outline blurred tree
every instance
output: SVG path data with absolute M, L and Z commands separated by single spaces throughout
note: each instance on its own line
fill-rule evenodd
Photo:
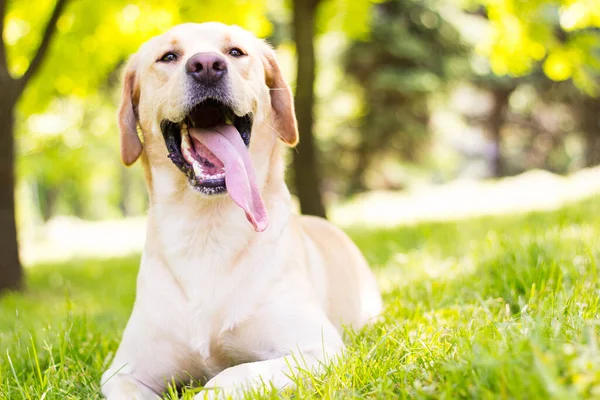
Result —
M 443 85 L 460 72 L 464 73 L 467 69 L 460 66 L 458 59 L 466 56 L 466 49 L 462 44 L 458 33 L 432 6 L 428 1 L 412 0 L 389 0 L 375 6 L 375 14 L 371 22 L 371 35 L 368 40 L 357 41 L 349 49 L 346 60 L 346 71 L 364 87 L 365 114 L 360 123 L 360 139 L 355 147 L 356 163 L 353 171 L 349 176 L 348 194 L 365 190 L 364 176 L 375 157 L 393 152 L 408 161 L 417 161 L 429 138 L 430 96 L 443 91 Z
M 518 83 L 516 79 L 508 76 L 499 76 L 490 73 L 481 75 L 475 74 L 472 78 L 472 82 L 478 87 L 490 93 L 492 100 L 492 107 L 489 113 L 483 121 L 479 121 L 488 133 L 493 143 L 493 151 L 490 155 L 491 160 L 491 173 L 493 177 L 502 177 L 509 174 L 506 157 L 504 150 L 502 130 L 507 120 L 510 108 L 509 102 L 511 94 L 516 90 Z
M 600 91 L 600 0 L 465 0 L 461 2 L 469 9 L 485 16 L 490 21 L 490 34 L 488 39 L 481 42 L 478 50 L 490 60 L 491 69 L 494 74 L 518 77 L 526 76 L 540 67 L 544 74 L 550 79 L 557 82 L 570 80 L 581 91 L 582 121 L 581 126 L 586 144 L 586 165 L 591 166 L 600 163 L 600 120 L 597 113 Z
M 519 174 L 530 169 L 543 169 L 557 173 L 566 173 L 581 165 L 580 152 L 567 144 L 581 143 L 576 137 L 579 133 L 583 119 L 581 102 L 590 97 L 584 95 L 569 82 L 555 82 L 550 80 L 539 67 L 528 75 L 519 77 L 499 76 L 491 74 L 478 75 L 470 81 L 489 95 L 490 102 L 489 109 L 482 113 L 465 114 L 470 125 L 479 125 L 489 133 L 494 145 L 488 159 L 491 165 L 490 172 L 496 177 Z
M 15 109 L 18 101 L 45 59 L 52 39 L 56 31 L 56 24 L 66 4 L 66 0 L 57 0 L 43 33 L 40 43 L 32 59 L 27 68 L 21 76 L 14 77 L 9 70 L 4 37 L 0 41 L 0 88 L 2 88 L 2 98 L 0 98 L 0 189 L 0 242 L 0 246 L 3 250 L 3 256 L 0 262 L 0 291 L 7 289 L 17 289 L 21 286 L 23 273 L 19 258 L 16 231 L 14 191 L 15 174 L 14 169 L 15 150 L 13 129 Z M 4 25 L 6 10 L 6 0 L 0 0 L 0 33 L 4 32 Z
M 305 214 L 326 217 L 325 209 L 321 194 L 321 182 L 317 160 L 317 151 L 313 134 L 314 104 L 314 88 L 316 64 L 314 51 L 316 10 L 319 0 L 293 0 L 293 15 L 294 39 L 296 44 L 297 62 L 297 73 L 295 99 L 295 104 L 300 140 L 293 155 L 294 179 L 302 213 Z
M 502 177 L 507 174 L 505 158 L 503 150 L 502 137 L 502 130 L 508 113 L 510 96 L 516 87 L 509 84 L 506 86 L 494 87 L 491 92 L 493 96 L 493 106 L 491 114 L 488 120 L 487 128 L 492 138 L 494 145 L 494 150 L 492 162 L 492 173 L 494 177 Z
M 325 32 L 342 32 L 350 38 L 365 37 L 369 32 L 369 23 L 371 14 L 372 2 L 368 0 L 356 0 L 351 2 L 343 0 L 293 0 L 293 35 L 296 46 L 297 60 L 297 72 L 295 102 L 296 111 L 300 136 L 300 142 L 293 154 L 294 182 L 302 213 L 326 217 L 325 207 L 322 198 L 319 153 L 314 134 L 314 111 L 315 95 L 314 90 L 316 69 L 315 44 L 319 36 Z
M 585 166 L 590 167 L 600 165 L 600 98 L 588 96 L 583 96 L 579 101 L 580 126 L 584 134 L 585 142 Z
M 598 43 L 600 23 L 600 2 L 595 0 L 483 0 L 474 2 L 467 0 L 468 6 L 475 7 L 483 7 L 483 12 L 490 21 L 490 37 L 479 45 L 479 51 L 489 57 L 492 71 L 498 75 L 524 76 L 537 68 L 538 63 L 542 64 L 543 71 L 551 80 L 558 81 L 573 80 L 574 84 L 584 92 L 593 95 L 599 94 L 600 86 L 596 76 L 600 66 L 600 56 L 598 52 Z

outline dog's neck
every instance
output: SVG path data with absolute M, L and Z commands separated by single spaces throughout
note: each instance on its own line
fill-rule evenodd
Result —
M 213 252 L 217 249 L 227 249 L 227 253 L 234 253 L 246 247 L 251 240 L 265 240 L 278 236 L 287 223 L 291 214 L 291 201 L 289 192 L 284 181 L 284 171 L 281 147 L 278 143 L 271 147 L 271 154 L 256 155 L 255 168 L 269 217 L 269 227 L 265 232 L 257 233 L 246 219 L 244 211 L 234 203 L 228 195 L 223 195 L 213 198 L 208 198 L 197 193 L 187 184 L 175 179 L 181 173 L 174 168 L 150 169 L 152 183 L 149 187 L 151 203 L 149 211 L 146 251 L 159 251 L 162 258 L 177 263 L 180 259 L 197 257 L 198 254 Z

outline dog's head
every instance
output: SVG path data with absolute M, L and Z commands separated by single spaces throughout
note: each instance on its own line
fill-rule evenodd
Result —
M 265 228 L 261 213 L 265 213 L 252 161 L 258 153 L 265 153 L 262 143 L 272 143 L 275 135 L 289 145 L 296 145 L 298 136 L 291 92 L 281 75 L 272 50 L 266 43 L 239 27 L 213 23 L 201 24 L 182 24 L 145 43 L 130 60 L 125 73 L 123 96 L 119 116 L 121 136 L 121 155 L 124 163 L 131 166 L 144 151 L 151 170 L 179 168 L 176 178 L 203 196 L 212 196 L 228 192 L 234 201 L 244 209 L 248 218 L 258 231 Z M 137 126 L 141 128 L 143 143 L 138 135 Z

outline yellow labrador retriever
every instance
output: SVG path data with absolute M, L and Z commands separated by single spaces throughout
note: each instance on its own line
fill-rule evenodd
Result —
M 361 253 L 345 234 L 321 218 L 293 216 L 289 192 L 285 184 L 281 141 L 291 147 L 299 142 L 291 92 L 282 77 L 271 47 L 241 28 L 214 23 L 180 25 L 144 44 L 131 59 L 126 69 L 122 102 L 119 115 L 122 159 L 127 166 L 142 158 L 150 201 L 146 241 L 138 277 L 136 302 L 112 364 L 102 377 L 102 391 L 109 400 L 156 399 L 171 382 L 181 383 L 199 379 L 207 389 L 196 398 L 214 397 L 216 392 L 239 396 L 241 390 L 270 382 L 279 389 L 291 384 L 297 369 L 317 369 L 323 362 L 342 351 L 342 325 L 359 328 L 380 312 L 381 300 L 376 282 Z

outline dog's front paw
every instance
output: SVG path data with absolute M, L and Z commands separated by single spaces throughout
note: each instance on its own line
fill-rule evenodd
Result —
M 232 368 L 226 369 L 206 383 L 203 390 L 195 396 L 194 400 L 204 400 L 231 399 L 236 400 L 244 398 L 244 384 L 248 384 L 244 380 L 244 375 L 240 373 L 244 366 L 240 366 Z
M 128 374 L 118 374 L 110 377 L 102 386 L 102 391 L 107 400 L 160 400 L 160 397 L 146 386 L 142 384 L 130 375 Z
M 134 383 L 125 381 L 120 383 L 115 389 L 109 392 L 106 397 L 106 400 L 160 400 L 160 397 L 151 391 L 140 387 Z
M 226 400 L 224 399 L 240 400 L 244 398 L 243 392 L 238 392 L 231 388 L 227 388 L 207 387 L 205 386 L 203 390 L 194 397 L 194 400 Z

